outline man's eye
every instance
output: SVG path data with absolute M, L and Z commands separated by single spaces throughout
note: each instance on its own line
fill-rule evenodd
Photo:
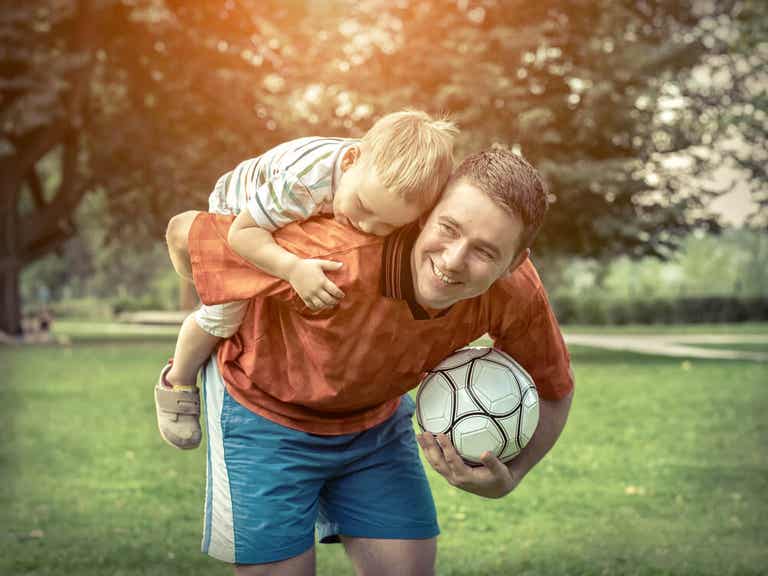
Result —
M 441 231 L 447 234 L 452 235 L 454 234 L 454 229 L 450 226 L 444 223 L 440 222 L 438 225 Z

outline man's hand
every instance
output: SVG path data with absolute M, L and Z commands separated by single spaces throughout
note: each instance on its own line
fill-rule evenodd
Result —
M 311 310 L 315 311 L 336 306 L 341 298 L 346 294 L 325 276 L 324 270 L 338 270 L 344 265 L 340 262 L 317 259 L 302 259 L 295 263 L 287 279 L 298 295 Z
M 519 481 L 501 461 L 488 451 L 481 456 L 483 467 L 470 467 L 462 459 L 450 441 L 449 436 L 442 434 L 436 435 L 426 432 L 416 436 L 418 442 L 431 466 L 452 485 L 468 492 L 488 498 L 500 498 L 513 490 Z

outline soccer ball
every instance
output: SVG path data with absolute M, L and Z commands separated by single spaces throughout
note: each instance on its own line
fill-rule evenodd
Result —
M 525 370 L 511 357 L 498 349 L 486 347 L 466 347 L 455 352 L 430 371 L 421 382 L 417 392 L 417 421 L 422 431 L 449 434 L 452 443 L 464 460 L 471 465 L 481 465 L 480 456 L 486 451 L 492 452 L 504 463 L 514 458 L 531 439 L 539 420 L 539 399 L 533 380 Z

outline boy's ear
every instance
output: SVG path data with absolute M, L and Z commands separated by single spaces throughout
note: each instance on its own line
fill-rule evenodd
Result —
M 344 153 L 341 159 L 341 165 L 340 165 L 342 172 L 344 172 L 353 166 L 358 160 L 360 156 L 360 147 L 357 145 L 353 145 L 348 148 Z

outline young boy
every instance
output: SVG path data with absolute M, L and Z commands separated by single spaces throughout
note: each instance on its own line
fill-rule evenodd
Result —
M 325 276 L 325 271 L 338 269 L 342 264 L 328 260 L 301 259 L 274 242 L 271 232 L 291 222 L 303 220 L 317 214 L 326 214 L 363 232 L 382 236 L 416 220 L 434 205 L 453 168 L 452 147 L 457 128 L 449 121 L 433 119 L 423 111 L 404 111 L 383 116 L 360 140 L 310 137 L 286 142 L 258 157 L 243 162 L 218 180 L 209 199 L 209 212 L 237 215 L 229 233 L 228 242 L 233 250 L 263 271 L 289 282 L 308 308 L 315 310 L 335 306 L 345 294 Z M 196 448 L 200 443 L 199 398 L 196 380 L 200 366 L 208 359 L 220 341 L 236 332 L 249 304 L 245 301 L 202 307 L 185 319 L 178 337 L 173 360 L 163 368 L 155 388 L 155 400 L 159 431 L 165 442 L 182 449 Z M 192 277 L 187 253 L 175 251 L 169 244 L 169 251 L 174 267 L 181 276 Z

